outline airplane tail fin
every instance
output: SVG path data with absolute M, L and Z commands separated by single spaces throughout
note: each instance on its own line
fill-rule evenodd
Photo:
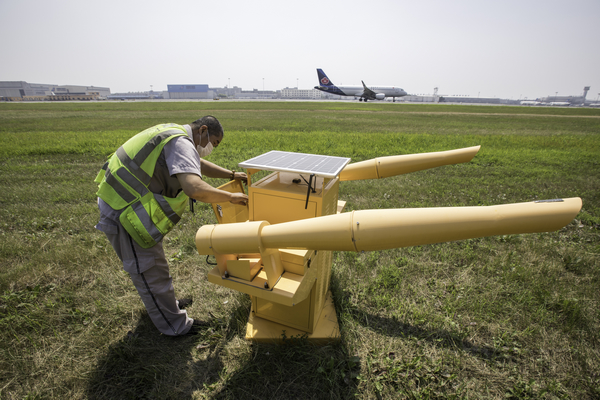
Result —
M 333 86 L 333 84 L 329 79 L 322 69 L 317 69 L 318 77 L 320 86 Z

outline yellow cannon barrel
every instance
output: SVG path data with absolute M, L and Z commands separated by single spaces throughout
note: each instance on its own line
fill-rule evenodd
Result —
M 203 225 L 197 232 L 195 240 L 199 254 L 214 254 L 214 250 L 221 254 L 238 253 L 258 253 L 262 247 L 261 244 L 261 231 L 268 222 L 264 221 L 254 221 L 252 222 L 223 224 L 217 225 Z
M 446 165 L 470 162 L 479 150 L 481 146 L 475 146 L 467 148 L 445 151 L 416 154 L 381 157 L 347 165 L 341 172 L 339 176 L 340 181 L 345 181 L 375 179 L 385 178 Z
M 580 197 L 542 201 L 490 206 L 368 210 L 357 211 L 271 225 L 265 222 L 254 222 L 219 225 L 206 225 L 200 228 L 196 237 L 196 244 L 200 254 L 212 254 L 214 250 L 219 253 L 261 251 L 266 248 L 277 249 L 300 249 L 346 251 L 371 251 L 453 241 L 486 236 L 554 231 L 563 227 L 573 220 L 582 207 Z M 252 234 L 253 238 L 245 238 L 244 234 Z

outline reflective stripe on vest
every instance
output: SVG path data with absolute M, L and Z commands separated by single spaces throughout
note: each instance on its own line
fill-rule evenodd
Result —
M 107 167 L 105 175 L 106 182 L 122 197 L 125 202 L 130 203 L 135 201 L 136 197 L 129 192 L 119 181 L 115 178 Z
M 157 201 L 162 210 L 169 219 L 175 224 L 176 224 L 180 221 L 181 217 L 173 210 L 169 203 L 165 200 L 164 196 L 154 193 L 153 192 L 154 197 Z
M 176 129 L 172 129 L 158 134 L 145 144 L 135 156 L 133 161 L 140 167 L 146 159 L 159 144 L 164 140 L 175 134 L 181 134 L 182 132 Z
M 154 224 L 150 216 L 147 212 L 142 203 L 138 201 L 131 205 L 133 210 L 142 223 L 144 227 L 153 239 L 154 241 L 158 242 L 163 239 L 163 235 L 157 228 Z
M 137 163 L 128 156 L 123 147 L 119 147 L 116 152 L 117 156 L 123 165 L 127 167 L 145 186 L 149 185 L 151 178 L 145 171 L 141 169 Z
M 134 191 L 138 193 L 141 198 L 149 192 L 146 186 L 145 186 L 138 180 L 132 175 L 132 173 L 125 168 L 119 168 L 117 171 L 117 176 L 133 189 Z

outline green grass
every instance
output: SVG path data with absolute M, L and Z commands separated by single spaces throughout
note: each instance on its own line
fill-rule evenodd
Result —
M 152 398 L 157 399 L 274 399 L 307 398 L 582 399 L 600 399 L 600 110 L 330 102 L 219 102 L 0 104 L 0 399 L 77 398 L 104 399 Z M 209 283 L 205 278 L 210 266 L 195 250 L 194 235 L 200 225 L 216 222 L 207 204 L 187 215 L 164 242 L 177 295 L 196 299 L 188 311 L 193 318 L 212 319 L 212 327 L 196 337 L 172 338 L 158 335 L 122 266 L 104 236 L 93 228 L 98 216 L 93 179 L 106 157 L 127 138 L 148 126 L 163 122 L 187 123 L 207 113 L 217 116 L 224 125 L 226 138 L 209 159 L 227 168 L 272 149 L 351 157 L 353 162 L 388 155 L 417 153 L 483 145 L 474 161 L 376 181 L 342 182 L 339 197 L 347 202 L 346 210 L 415 207 L 487 205 L 576 196 L 583 198 L 583 209 L 574 221 L 558 232 L 493 237 L 367 253 L 335 252 L 331 284 L 342 336 L 341 344 L 317 347 L 291 337 L 281 346 L 250 344 L 243 339 L 251 301 L 244 295 Z

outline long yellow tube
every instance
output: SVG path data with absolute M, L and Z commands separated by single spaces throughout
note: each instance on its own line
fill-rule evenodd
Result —
M 271 225 L 265 222 L 253 222 L 218 225 L 206 225 L 200 228 L 196 236 L 196 244 L 200 254 L 248 252 L 259 252 L 265 249 L 301 249 L 347 251 L 371 251 L 453 241 L 486 236 L 554 231 L 563 227 L 573 220 L 582 207 L 581 198 L 569 198 L 556 200 L 489 206 L 371 210 L 357 211 Z
M 466 148 L 445 151 L 406 155 L 400 155 L 377 158 L 347 165 L 341 172 L 339 176 L 340 181 L 345 181 L 375 179 L 385 178 L 446 165 L 468 162 L 472 160 L 479 150 L 481 146 L 474 146 Z

